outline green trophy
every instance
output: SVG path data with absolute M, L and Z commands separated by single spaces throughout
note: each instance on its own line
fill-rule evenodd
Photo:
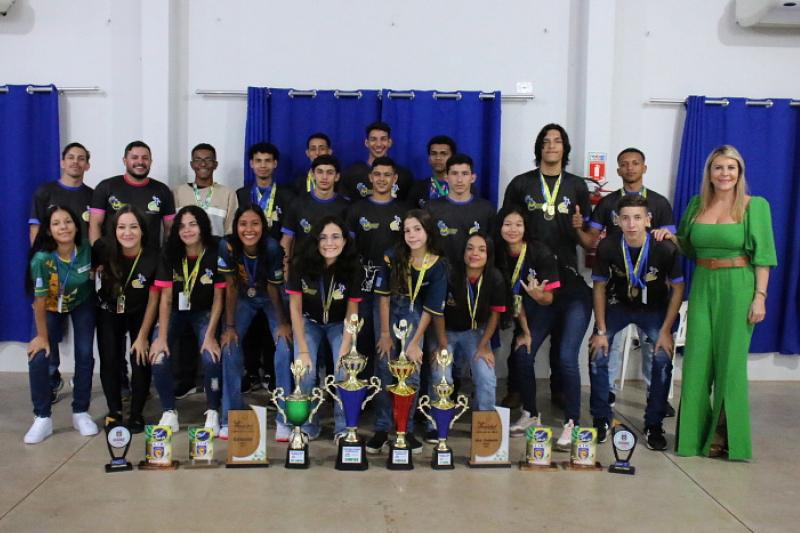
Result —
M 417 365 L 407 358 L 405 344 L 412 331 L 413 327 L 403 318 L 398 324 L 393 326 L 394 335 L 400 340 L 401 346 L 400 354 L 396 360 L 389 362 L 389 369 L 393 377 L 397 379 L 397 384 L 387 386 L 387 390 L 391 395 L 393 411 L 393 416 L 397 433 L 396 441 L 390 447 L 390 451 L 387 461 L 387 468 L 393 470 L 408 470 L 413 469 L 413 465 L 411 451 L 407 444 L 406 435 L 409 415 L 413 405 L 417 388 L 406 383 L 407 379 L 417 371 Z
M 315 387 L 310 395 L 304 394 L 300 387 L 301 380 L 308 369 L 300 360 L 296 360 L 289 366 L 295 380 L 295 390 L 290 396 L 284 396 L 284 388 L 278 387 L 271 395 L 271 400 L 285 420 L 293 426 L 289 441 L 285 468 L 302 469 L 309 468 L 310 464 L 308 452 L 308 435 L 303 432 L 301 426 L 314 416 L 324 401 L 324 397 L 320 388 Z M 312 404 L 316 399 L 316 404 L 312 409 Z M 281 400 L 285 405 L 281 406 Z

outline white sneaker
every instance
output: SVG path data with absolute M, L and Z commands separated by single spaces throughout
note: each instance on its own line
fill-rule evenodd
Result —
M 555 446 L 556 450 L 561 451 L 571 451 L 572 437 L 572 431 L 574 427 L 574 423 L 572 419 L 570 419 L 563 425 L 563 430 L 561 435 L 558 439 Z
M 510 437 L 521 437 L 525 435 L 528 428 L 538 426 L 541 424 L 540 419 L 540 415 L 533 416 L 527 411 L 523 409 L 521 412 L 521 416 L 510 426 Z
M 180 427 L 178 417 L 178 412 L 174 410 L 167 410 L 162 413 L 162 417 L 159 421 L 158 425 L 163 425 L 170 426 L 174 435 L 179 431 Z
M 278 422 L 276 428 L 275 434 L 275 438 L 276 442 L 288 442 L 291 434 L 291 428 L 287 425 Z
M 228 426 L 223 426 L 220 428 L 219 437 L 217 437 L 221 440 L 223 440 L 227 441 L 228 439 Z
M 72 421 L 74 429 L 78 430 L 82 436 L 91 436 L 97 434 L 99 430 L 98 427 L 87 412 L 80 413 L 73 413 L 72 417 Z
M 24 443 L 29 444 L 37 444 L 43 441 L 53 433 L 52 418 L 50 417 L 35 417 L 32 425 L 24 437 Z
M 220 432 L 219 416 L 217 410 L 210 409 L 204 412 L 206 416 L 204 427 L 208 428 L 212 430 L 214 436 L 218 436 Z

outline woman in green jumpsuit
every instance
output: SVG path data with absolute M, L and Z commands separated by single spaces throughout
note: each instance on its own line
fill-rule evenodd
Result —
M 678 456 L 727 456 L 732 460 L 746 460 L 752 457 L 748 395 L 747 361 L 753 326 L 764 319 L 769 269 L 777 264 L 769 205 L 764 198 L 747 196 L 743 158 L 733 146 L 725 145 L 713 151 L 706 161 L 701 194 L 692 198 L 681 221 L 677 237 L 662 229 L 657 237 L 668 238 L 678 243 L 683 253 L 697 262 L 689 297 L 687 331 L 676 444 Z

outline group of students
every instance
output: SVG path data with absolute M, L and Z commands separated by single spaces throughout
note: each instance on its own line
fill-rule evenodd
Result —
M 291 388 L 290 359 L 300 359 L 308 368 L 299 387 L 309 393 L 326 358 L 331 359 L 338 380 L 345 376 L 337 361 L 356 342 L 385 386 L 392 382 L 388 364 L 400 349 L 391 327 L 404 318 L 412 327 L 406 355 L 421 369 L 409 381 L 425 392 L 444 375 L 431 355 L 446 348 L 455 356 L 445 378 L 452 383 L 468 368 L 474 384 L 473 409 L 492 410 L 496 402 L 495 356 L 500 328 L 514 328 L 509 360 L 509 397 L 519 396 L 522 411 L 510 429 L 513 437 L 542 422 L 536 404 L 535 354 L 547 336 L 551 339 L 551 391 L 564 409 L 563 430 L 555 447 L 568 450 L 573 427 L 580 424 L 580 373 L 577 357 L 594 308 L 596 327 L 590 343 L 591 414 L 602 443 L 613 419 L 609 352 L 619 351 L 621 329 L 635 323 L 654 344 L 644 425 L 648 448 L 662 450 L 668 445 L 663 430 L 672 366 L 672 332 L 683 296 L 683 280 L 671 209 L 666 199 L 643 186 L 645 155 L 635 147 L 621 151 L 617 160 L 625 187 L 605 197 L 592 211 L 586 181 L 565 171 L 571 150 L 566 130 L 554 123 L 544 126 L 533 144 L 537 168 L 511 179 L 500 210 L 475 194 L 473 161 L 447 136 L 436 136 L 427 144 L 432 177 L 416 181 L 387 155 L 392 140 L 389 125 L 375 122 L 365 129 L 369 159 L 342 172 L 326 135 L 314 133 L 307 142 L 310 170 L 287 187 L 272 180 L 281 155 L 270 142 L 250 146 L 249 158 L 256 182 L 234 192 L 212 181 L 217 156 L 210 144 L 199 145 L 191 152 L 195 181 L 171 191 L 149 176 L 150 149 L 138 140 L 125 148 L 126 174 L 102 181 L 93 192 L 81 182 L 90 162 L 88 150 L 74 142 L 62 154 L 62 180 L 39 188 L 34 199 L 30 270 L 37 330 L 28 348 L 31 390 L 36 418 L 24 441 L 38 443 L 52 433 L 51 404 L 60 380 L 57 355 L 63 318 L 72 316 L 75 346 L 73 424 L 84 436 L 98 432 L 88 413 L 93 363 L 92 340 L 96 322 L 102 382 L 112 422 L 123 423 L 121 390 L 127 336 L 131 346 L 131 408 L 127 423 L 133 433 L 144 429 L 142 412 L 153 377 L 162 407 L 161 423 L 179 429 L 172 364 L 180 334 L 193 332 L 199 347 L 207 404 L 205 425 L 227 439 L 227 411 L 242 407 L 243 352 L 241 342 L 259 310 L 265 313 L 274 342 L 276 387 Z M 379 454 L 388 444 L 392 422 L 390 396 L 383 390 L 375 401 L 376 421 L 366 451 Z M 593 290 L 580 275 L 576 246 L 593 249 L 603 231 L 593 271 Z M 345 318 L 357 312 L 366 322 L 356 341 L 344 327 Z M 334 441 L 345 432 L 343 412 L 334 406 Z M 407 441 L 414 452 L 422 451 L 410 416 Z M 277 414 L 276 440 L 287 441 L 290 429 Z M 321 433 L 317 419 L 302 428 L 313 439 Z M 429 426 L 424 436 L 435 441 L 435 432 Z M 159 251 L 162 224 L 166 243 Z M 90 243 L 83 239 L 87 218 Z

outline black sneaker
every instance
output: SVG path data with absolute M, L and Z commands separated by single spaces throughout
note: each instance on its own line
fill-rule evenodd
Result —
M 667 418 L 671 418 L 676 416 L 676 412 L 673 406 L 668 402 L 666 404 L 665 413 L 665 417 Z
M 187 386 L 181 386 L 175 389 L 175 399 L 184 399 L 193 394 L 200 392 L 202 392 L 202 388 L 193 386 L 185 387 Z
M 609 425 L 607 419 L 595 419 L 593 424 L 597 431 L 597 439 L 598 443 L 603 443 L 607 441 Z
M 51 389 L 51 404 L 55 404 L 61 400 L 59 393 L 64 387 L 64 380 L 60 377 L 57 385 Z
M 419 441 L 416 438 L 411 432 L 406 435 L 406 442 L 407 446 L 411 449 L 412 454 L 417 455 L 422 453 L 423 448 L 423 444 Z
M 138 434 L 144 432 L 145 422 L 141 415 L 130 415 L 127 426 L 131 434 Z
M 388 442 L 388 433 L 385 431 L 378 431 L 367 441 L 365 446 L 367 453 L 374 454 L 380 454 Z
M 438 437 L 438 433 L 436 430 L 432 429 L 427 431 L 426 431 L 425 435 L 424 440 L 427 443 L 435 444 L 439 441 Z
M 614 407 L 616 402 L 616 396 L 614 392 L 609 392 L 609 397 L 608 402 L 611 407 Z
M 651 450 L 662 451 L 667 449 L 667 441 L 665 437 L 663 428 L 660 426 L 652 426 L 645 429 L 646 443 L 647 447 Z

